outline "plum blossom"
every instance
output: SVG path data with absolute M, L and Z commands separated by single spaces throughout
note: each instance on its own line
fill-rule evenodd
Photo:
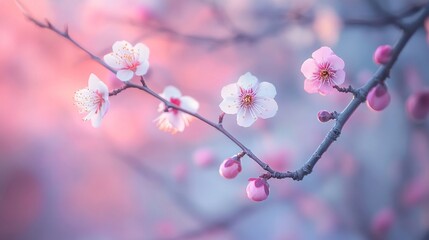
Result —
M 107 87 L 96 75 L 91 73 L 88 82 L 88 87 L 80 90 L 76 91 L 74 97 L 75 104 L 79 109 L 79 113 L 89 113 L 83 118 L 84 122 L 91 119 L 92 126 L 96 128 L 100 126 L 102 119 L 108 110 L 110 104 L 108 99 L 109 95 L 109 92 Z
M 117 78 L 123 81 L 128 81 L 132 78 L 134 74 L 138 76 L 142 76 L 146 74 L 148 70 L 149 66 L 149 48 L 142 43 L 138 43 L 133 47 L 129 42 L 125 41 L 116 41 L 112 47 L 113 52 L 105 55 L 104 58 L 105 63 L 116 70 L 118 70 L 116 74 Z
M 180 132 L 184 131 L 185 126 L 188 126 L 190 121 L 192 120 L 192 116 L 191 116 L 176 109 L 170 108 L 166 109 L 165 103 L 160 103 L 158 111 L 163 113 L 154 121 L 157 121 L 157 125 L 161 130 L 172 133 Z M 164 91 L 159 95 L 173 104 L 186 110 L 192 113 L 196 113 L 199 107 L 199 103 L 193 98 L 189 96 L 182 96 L 181 92 L 175 87 L 171 86 L 167 86 Z
M 237 83 L 230 84 L 222 88 L 221 95 L 223 99 L 219 106 L 224 113 L 229 114 L 237 114 L 237 125 L 244 127 L 248 127 L 254 123 L 257 119 L 259 117 L 264 119 L 273 117 L 276 113 L 278 109 L 278 106 L 274 98 L 276 94 L 276 90 L 273 84 L 266 82 L 259 83 L 257 78 L 248 72 L 240 77 Z
M 246 188 L 247 197 L 251 200 L 256 201 L 262 201 L 266 199 L 268 197 L 269 193 L 269 185 L 266 179 L 264 178 L 258 177 L 260 178 L 250 178 L 248 184 Z
M 305 77 L 304 86 L 304 90 L 309 93 L 320 93 L 321 95 L 325 95 L 334 90 L 333 86 L 340 85 L 345 81 L 344 62 L 341 58 L 334 54 L 334 53 L 330 48 L 325 46 L 320 48 L 312 53 L 312 58 L 307 59 L 301 66 L 301 71 Z

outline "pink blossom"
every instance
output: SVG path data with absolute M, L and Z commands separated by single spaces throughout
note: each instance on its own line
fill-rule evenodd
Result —
M 74 96 L 75 104 L 79 109 L 79 113 L 88 113 L 83 119 L 84 121 L 91 120 L 92 126 L 96 128 L 100 126 L 102 119 L 107 112 L 109 108 L 109 102 L 108 98 L 109 96 L 109 92 L 107 87 L 96 75 L 91 73 L 88 82 L 88 87 L 83 89 L 76 91 Z
M 269 185 L 266 179 L 262 178 L 250 178 L 246 189 L 247 195 L 247 196 L 250 200 L 257 201 L 262 201 L 266 199 L 268 197 L 269 193 Z
M 390 208 L 385 208 L 376 213 L 372 221 L 371 228 L 372 231 L 375 236 L 379 238 L 385 236 L 394 223 L 396 217 L 395 216 L 395 212 Z
M 391 58 L 392 52 L 392 47 L 389 45 L 380 45 L 375 51 L 373 57 L 374 62 L 378 64 L 385 64 L 389 62 Z
M 390 95 L 385 84 L 378 84 L 377 86 L 372 89 L 371 90 L 368 94 L 367 99 L 367 106 L 372 109 L 376 111 L 380 111 L 384 109 L 389 105 L 390 101 Z
M 257 78 L 248 72 L 240 77 L 237 83 L 230 84 L 222 88 L 221 95 L 223 99 L 219 106 L 224 113 L 229 114 L 237 114 L 237 125 L 244 127 L 250 127 L 257 119 L 259 117 L 264 119 L 273 117 L 276 113 L 278 109 L 278 106 L 274 98 L 276 94 L 276 90 L 273 84 L 266 82 L 259 83 Z
M 420 91 L 413 94 L 407 99 L 406 106 L 407 111 L 409 116 L 413 119 L 418 120 L 422 120 L 426 118 L 429 112 L 429 90 L 423 90 L 425 91 Z
M 334 85 L 341 85 L 345 81 L 344 62 L 341 58 L 334 54 L 334 52 L 328 47 L 322 47 L 312 53 L 312 58 L 307 59 L 301 66 L 301 71 L 306 78 L 304 84 L 304 90 L 309 93 L 320 93 L 321 95 L 325 95 L 332 91 Z
M 231 179 L 236 177 L 241 171 L 242 169 L 240 159 L 239 160 L 236 156 L 234 157 L 225 159 L 220 166 L 219 171 L 220 175 L 227 179 Z
M 134 47 L 127 41 L 118 41 L 114 43 L 112 48 L 113 52 L 108 54 L 104 56 L 105 63 L 116 70 L 118 70 L 116 74 L 117 78 L 123 81 L 127 81 L 131 80 L 134 74 L 138 76 L 142 76 L 146 74 L 148 70 L 149 66 L 149 48 L 145 45 L 141 43 L 136 44 Z
M 182 112 L 176 109 L 168 109 L 167 113 L 166 110 L 165 112 L 166 107 L 164 103 L 160 103 L 158 111 L 162 114 L 154 121 L 157 121 L 157 125 L 161 130 L 172 133 L 183 132 L 185 127 L 189 125 L 189 123 L 192 119 L 192 116 Z M 187 96 L 182 96 L 181 92 L 176 88 L 172 86 L 167 86 L 164 90 L 160 95 L 160 96 L 169 101 L 175 105 L 184 109 L 192 113 L 196 113 L 199 107 L 199 103 L 191 97 Z
M 215 157 L 213 151 L 209 148 L 203 148 L 196 150 L 193 155 L 193 160 L 196 165 L 200 167 L 208 167 L 212 165 L 215 159 Z

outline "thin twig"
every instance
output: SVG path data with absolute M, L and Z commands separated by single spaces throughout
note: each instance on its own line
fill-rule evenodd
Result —
M 345 109 L 337 115 L 335 124 L 327 134 L 315 151 L 302 167 L 295 171 L 279 172 L 275 171 L 267 164 L 261 160 L 248 148 L 220 125 L 213 122 L 196 113 L 191 112 L 176 105 L 163 98 L 152 90 L 146 85 L 143 76 L 141 79 L 142 85 L 137 85 L 130 82 L 126 82 L 124 88 L 135 88 L 143 91 L 163 102 L 168 109 L 174 109 L 188 114 L 200 120 L 210 126 L 216 129 L 223 134 L 238 146 L 248 156 L 255 161 L 258 165 L 269 173 L 271 177 L 280 179 L 287 178 L 291 178 L 295 180 L 302 180 L 304 176 L 309 175 L 318 161 L 327 150 L 332 143 L 340 136 L 342 128 L 357 108 L 364 102 L 369 91 L 378 84 L 385 80 L 388 76 L 390 71 L 404 47 L 429 14 L 429 4 L 427 4 L 416 19 L 408 25 L 404 25 L 404 33 L 392 50 L 392 56 L 390 61 L 378 69 L 369 82 L 362 87 L 354 91 L 354 97 Z M 114 73 L 117 72 L 108 66 L 99 58 L 83 47 L 68 35 L 68 31 L 62 31 L 53 26 L 48 20 L 44 23 L 33 18 L 18 0 L 15 1 L 23 12 L 24 16 L 41 28 L 46 28 L 65 38 L 77 47 L 86 53 L 97 62 Z

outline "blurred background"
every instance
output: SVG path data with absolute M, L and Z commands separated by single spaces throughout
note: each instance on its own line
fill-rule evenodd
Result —
M 409 42 L 391 72 L 388 87 L 393 100 L 384 111 L 374 112 L 363 104 L 347 123 L 339 140 L 335 142 L 308 176 L 299 182 L 289 179 L 269 181 L 271 193 L 266 201 L 255 203 L 246 198 L 247 179 L 264 173 L 252 160 L 243 157 L 243 172 L 233 180 L 223 179 L 218 172 L 219 163 L 241 150 L 217 131 L 196 120 L 183 132 L 173 135 L 158 130 L 156 124 L 158 101 L 133 88 L 111 98 L 111 107 L 99 129 L 94 129 L 89 122 L 84 122 L 73 102 L 74 91 L 86 87 L 90 72 L 94 73 L 112 89 L 120 87 L 122 82 L 63 38 L 26 20 L 12 0 L 2 0 L 0 8 L 0 239 L 130 240 L 143 239 L 429 239 L 429 119 L 414 121 L 407 112 L 406 101 L 415 92 L 429 88 L 429 57 L 427 31 L 422 27 Z M 200 102 L 200 114 L 215 122 L 220 114 L 221 88 L 249 71 L 262 80 L 276 85 L 279 110 L 274 118 L 258 121 L 249 128 L 238 127 L 233 115 L 225 115 L 224 126 L 256 154 L 278 171 L 293 170 L 301 166 L 314 151 L 333 124 L 317 122 L 318 110 L 341 111 L 351 99 L 351 95 L 336 93 L 326 97 L 304 93 L 300 65 L 320 46 L 329 46 L 345 61 L 346 85 L 362 86 L 378 68 L 371 58 L 378 45 L 395 43 L 401 34 L 397 21 L 412 21 L 414 11 L 427 2 L 419 0 L 382 1 L 378 0 L 264 0 L 211 1 L 207 0 L 41 0 L 37 1 L 21 0 L 33 16 L 40 20 L 47 19 L 58 28 L 68 25 L 70 36 L 100 58 L 110 51 L 114 41 L 144 42 L 150 49 L 150 68 L 146 83 L 157 92 L 162 92 L 165 86 L 174 85 Z

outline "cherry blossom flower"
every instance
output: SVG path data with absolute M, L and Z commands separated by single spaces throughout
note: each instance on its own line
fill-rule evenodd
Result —
M 160 103 L 158 111 L 163 113 L 154 121 L 157 121 L 157 125 L 161 130 L 172 133 L 180 132 L 184 131 L 185 126 L 188 126 L 190 121 L 192 120 L 192 116 L 191 116 L 176 109 L 169 108 L 166 112 L 166 107 L 164 103 Z M 164 90 L 160 95 L 160 96 L 169 101 L 175 105 L 180 107 L 192 113 L 196 113 L 199 107 L 199 103 L 191 97 L 187 96 L 182 96 L 181 92 L 175 87 L 171 86 L 167 86 Z
M 113 52 L 105 55 L 104 58 L 105 63 L 116 70 L 118 70 L 116 74 L 117 78 L 123 81 L 128 81 L 133 78 L 134 72 L 138 76 L 142 76 L 147 73 L 149 66 L 149 48 L 145 45 L 141 43 L 136 44 L 134 47 L 127 41 L 118 41 L 113 44 L 112 48 Z
M 109 95 L 109 92 L 107 87 L 96 75 L 91 73 L 88 82 L 88 87 L 83 89 L 76 91 L 74 96 L 75 104 L 79 109 L 79 113 L 89 113 L 83 118 L 84 122 L 91 119 L 92 126 L 96 128 L 100 126 L 102 119 L 108 110 L 110 104 L 108 99 Z
M 378 64 L 385 64 L 389 62 L 391 58 L 392 52 L 392 47 L 389 45 L 380 45 L 375 51 L 373 57 L 374 62 Z
M 276 113 L 278 109 L 278 106 L 274 98 L 276 94 L 276 90 L 273 84 L 266 82 L 258 83 L 258 79 L 249 72 L 240 77 L 237 83 L 230 84 L 222 88 L 221 95 L 223 99 L 219 106 L 224 113 L 229 114 L 237 114 L 237 124 L 243 127 L 248 127 L 254 123 L 257 119 L 259 117 L 264 119 L 273 117 Z
M 241 171 L 242 170 L 241 163 L 240 159 L 236 156 L 232 157 L 230 157 L 224 160 L 220 166 L 219 171 L 220 175 L 227 179 L 232 179 L 236 177 Z
M 252 200 L 255 201 L 262 201 L 264 200 L 268 197 L 269 193 L 269 185 L 266 179 L 260 177 L 258 178 L 250 178 L 248 184 L 246 188 L 247 197 Z
M 340 85 L 344 82 L 345 78 L 345 73 L 343 69 L 345 64 L 343 60 L 339 57 L 328 47 L 322 47 L 312 53 L 312 58 L 307 59 L 301 66 L 301 71 L 306 78 L 304 84 L 304 90 L 309 93 L 320 93 L 321 95 L 325 95 L 334 90 L 332 86 Z

